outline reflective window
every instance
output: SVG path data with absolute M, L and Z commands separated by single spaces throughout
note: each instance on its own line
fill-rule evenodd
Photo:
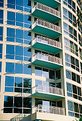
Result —
M 7 17 L 7 24 L 15 25 L 15 13 L 13 12 L 8 12 Z
M 81 88 L 76 86 L 69 83 L 67 83 L 67 95 L 70 97 L 72 97 L 79 100 L 82 100 L 81 95 Z
M 6 48 L 6 58 L 13 59 L 14 59 L 14 46 L 12 45 L 7 45 Z
M 71 9 L 72 9 L 72 11 L 76 12 L 76 6 L 74 1 L 72 0 L 63 0 L 64 4 Z
M 10 73 L 14 73 L 14 63 L 8 63 L 7 61 L 6 66 L 6 72 Z
M 0 44 L 0 58 L 2 58 L 2 44 Z
M 15 40 L 15 29 L 9 28 L 7 28 L 7 41 L 9 41 L 14 42 Z
M 26 98 L 20 97 L 6 96 L 4 96 L 4 113 L 24 113 L 28 114 L 31 113 L 31 98 L 28 98 L 24 97 Z
M 4 4 L 4 0 L 0 0 L 0 7 L 3 7 Z
M 78 71 L 79 71 L 79 60 L 78 60 L 75 58 L 67 54 L 65 54 L 66 67 L 67 66 L 72 67 L 74 69 Z
M 68 9 L 63 8 L 63 11 L 64 19 L 68 20 L 71 24 L 72 22 L 72 25 L 76 26 L 76 18 L 72 13 L 67 10 Z
M 8 1 L 8 8 L 16 9 L 28 12 L 32 11 L 31 10 L 31 1 L 29 0 L 19 0 L 21 1 L 17 0 L 11 0 L 13 1 L 9 0 Z
M 11 25 L 15 25 L 27 28 L 31 28 L 31 17 L 29 15 L 25 15 L 20 13 L 8 12 L 7 17 L 7 23 Z
M 3 39 L 3 29 L 4 28 L 0 27 L 0 41 L 4 40 Z
M 3 10 L 0 10 L 0 23 L 3 23 Z
M 19 43 L 31 44 L 31 32 L 26 31 L 17 29 L 9 28 L 7 28 L 7 41 L 15 42 L 15 41 Z
M 72 38 L 76 41 L 77 41 L 77 31 L 66 23 L 64 23 L 64 33 Z
M 6 76 L 5 81 L 5 86 L 14 86 L 14 77 Z
M 22 60 L 27 61 L 31 61 L 31 49 L 26 47 L 21 46 L 7 45 L 6 48 L 6 58 L 11 59 Z
M 30 65 L 24 64 L 15 63 L 17 64 L 13 63 L 11 63 L 7 62 L 6 65 L 6 72 L 10 73 L 14 73 L 27 74 L 32 74 L 32 70 Z M 10 67 L 10 68 L 9 69 L 9 67 Z
M 2 69 L 2 63 L 0 61 L 0 73 Z

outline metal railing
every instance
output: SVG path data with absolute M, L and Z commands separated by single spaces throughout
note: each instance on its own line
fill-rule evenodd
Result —
M 65 115 L 65 108 L 52 106 L 48 106 L 38 105 L 36 108 L 36 112 L 41 112 L 39 113 L 43 112 L 41 113 L 47 113 L 56 114 Z
M 44 86 L 44 84 L 42 85 L 36 86 L 35 89 L 36 92 L 44 92 L 56 94 L 61 95 L 65 95 L 63 93 L 63 89 L 55 87 L 48 86 Z
M 57 47 L 61 49 L 61 43 L 55 40 L 50 39 L 42 36 L 38 36 L 32 40 L 34 41 L 32 42 L 39 42 L 44 44 L 48 44 L 52 46 Z
M 59 17 L 60 17 L 60 12 L 52 8 L 42 4 L 38 3 L 37 2 L 36 6 L 33 7 L 36 9 L 40 9 L 50 13 Z
M 58 32 L 61 32 L 61 28 L 60 27 L 49 22 L 44 21 L 40 19 L 37 19 L 33 25 L 34 28 L 36 25 L 40 25 L 48 28 L 49 29 L 51 29 Z
M 42 53 L 36 53 L 38 54 L 34 54 L 32 60 L 33 58 L 33 62 L 35 59 L 39 59 L 45 61 L 51 61 L 53 63 L 62 64 L 62 59 L 54 56 Z

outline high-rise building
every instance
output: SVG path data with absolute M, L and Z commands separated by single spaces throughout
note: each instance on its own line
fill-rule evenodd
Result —
M 76 121 L 77 117 L 79 119 L 82 115 L 82 25 L 77 21 L 79 12 L 81 11 L 80 0 L 0 0 L 0 121 L 59 121 Z

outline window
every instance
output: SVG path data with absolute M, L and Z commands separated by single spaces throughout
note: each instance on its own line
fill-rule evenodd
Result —
M 69 116 L 73 116 L 79 118 L 81 117 L 82 113 L 82 105 L 79 105 L 79 104 L 68 100 L 68 112 Z
M 14 73 L 14 63 L 8 63 L 7 61 L 6 66 L 6 72 L 9 73 Z
M 2 25 L 3 21 L 3 10 L 0 10 L 0 22 Z
M 4 1 L 5 0 L 0 0 L 0 7 L 3 7 Z
M 2 63 L 0 61 L 0 73 L 2 70 Z
M 4 28 L 0 27 L 0 41 L 4 40 L 3 39 L 3 29 Z
M 76 41 L 77 41 L 77 33 L 75 29 L 70 26 L 66 23 L 64 23 L 64 33 Z
M 31 98 L 28 98 L 24 97 L 26 98 L 22 97 L 18 97 L 8 96 L 4 96 L 4 113 L 23 113 L 21 112 L 29 114 L 31 113 Z
M 6 58 L 13 59 L 14 59 L 14 46 L 12 45 L 7 45 L 6 48 Z
M 42 76 L 42 69 L 39 67 L 35 67 L 35 75 L 40 76 Z
M 9 0 L 8 1 L 8 6 L 7 4 L 8 8 L 10 8 L 24 11 L 29 12 L 31 11 L 31 1 L 29 0 L 20 0 L 20 3 L 19 0 L 11 0 L 13 1 Z
M 65 54 L 66 67 L 67 66 L 69 66 L 70 68 L 70 66 L 74 69 L 78 71 L 79 71 L 79 60 L 78 60 L 75 58 L 67 54 Z
M 14 42 L 15 40 L 15 29 L 9 28 L 7 28 L 7 41 L 9 41 Z
M 15 13 L 13 12 L 8 12 L 7 17 L 7 24 L 15 25 Z
M 71 9 L 71 10 L 75 12 L 76 11 L 76 7 L 75 2 L 74 2 L 71 0 L 63 0 L 64 4 Z
M 0 58 L 2 58 L 2 44 L 0 44 Z
M 69 83 L 67 83 L 67 95 L 76 99 L 81 100 L 82 100 L 81 95 L 81 88 L 76 86 Z
M 20 26 L 23 27 L 27 28 L 31 28 L 31 17 L 28 15 L 19 13 L 9 12 L 8 10 L 7 19 L 7 24 Z

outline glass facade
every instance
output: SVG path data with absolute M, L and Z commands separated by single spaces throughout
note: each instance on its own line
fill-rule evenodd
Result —
M 2 94 L 1 99 L 3 103 L 1 101 L 0 108 L 1 114 L 7 114 L 11 113 L 20 114 L 32 114 L 37 112 L 42 113 L 54 114 L 61 115 L 66 115 L 78 118 L 82 116 L 82 88 L 81 84 L 82 76 L 82 37 L 82 28 L 80 23 L 77 23 L 78 16 L 78 12 L 81 10 L 79 6 L 78 1 L 70 0 L 65 0 L 61 1 L 53 0 L 45 2 L 44 0 L 0 0 L 0 94 Z M 42 121 L 44 121 L 39 118 L 42 118 L 37 117 Z M 38 119 L 34 119 L 34 121 L 36 120 Z M 47 120 L 49 119 L 44 119 Z

